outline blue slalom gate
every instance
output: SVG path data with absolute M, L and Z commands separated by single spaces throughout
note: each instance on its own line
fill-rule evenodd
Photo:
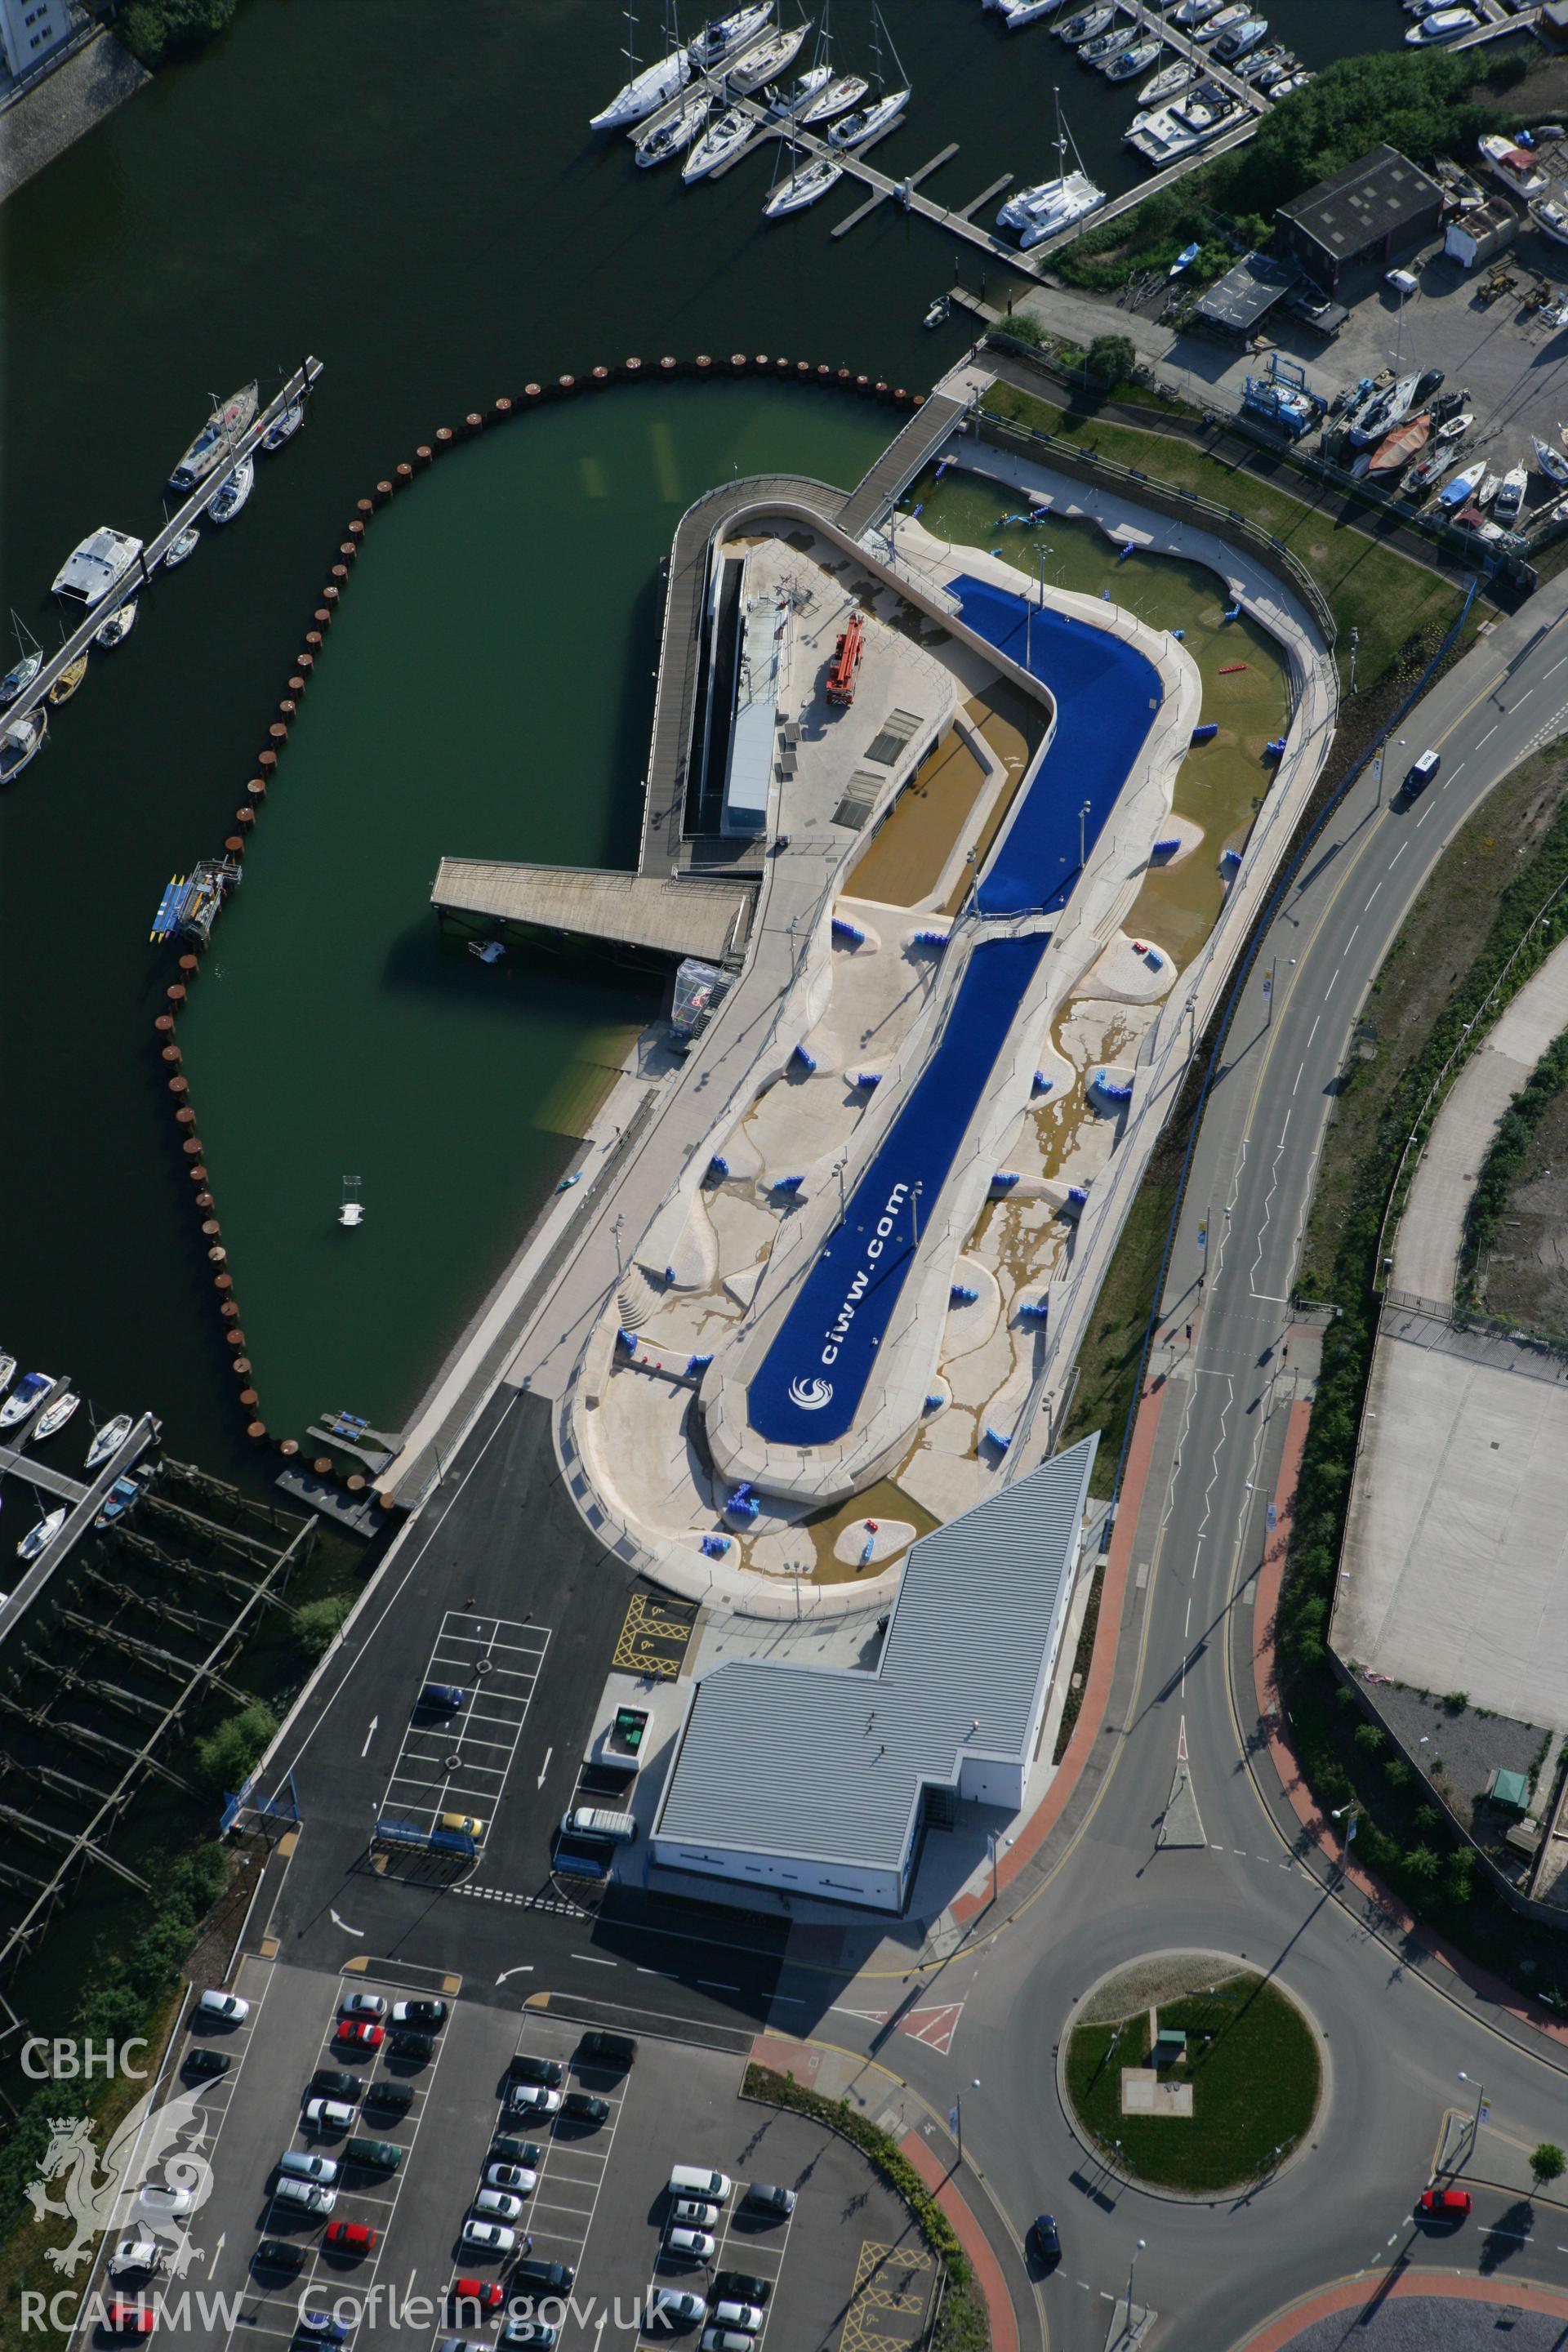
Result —
M 841 1437 L 852 1425 L 874 1368 L 877 1353 L 913 1262 L 916 1232 L 938 1199 L 1047 944 L 1046 933 L 984 943 L 973 952 L 935 1050 L 882 1145 L 850 1196 L 847 1214 L 807 1276 L 748 1390 L 751 1425 L 767 1441 L 813 1446 Z
M 979 887 L 979 910 L 993 917 L 1063 907 L 1080 872 L 1079 810 L 1088 802 L 1082 835 L 1085 853 L 1092 848 L 1145 742 L 1163 699 L 1163 683 L 1152 661 L 1112 631 L 1038 607 L 1031 614 L 1024 598 L 964 574 L 951 583 L 964 623 L 1047 686 L 1058 708 L 1055 737 Z

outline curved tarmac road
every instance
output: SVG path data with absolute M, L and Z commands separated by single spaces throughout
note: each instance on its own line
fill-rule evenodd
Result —
M 1460 2269 L 1568 2287 L 1568 2210 L 1479 2189 L 1474 2221 L 1453 2238 L 1428 2240 L 1409 2221 L 1449 2107 L 1471 2101 L 1458 2072 L 1486 2082 L 1492 2126 L 1524 2145 L 1568 2137 L 1568 2045 L 1557 2046 L 1478 2000 L 1463 1982 L 1391 1937 L 1321 1855 L 1301 1841 L 1267 1754 L 1248 1763 L 1247 1728 L 1257 1724 L 1250 1684 L 1250 1594 L 1291 1386 L 1279 1360 L 1288 1299 L 1334 1080 L 1365 992 L 1446 841 L 1519 757 L 1568 725 L 1568 574 L 1489 633 L 1409 717 L 1388 752 L 1389 786 L 1427 743 L 1443 750 L 1442 776 L 1408 811 L 1365 775 L 1349 793 L 1284 898 L 1234 1018 L 1198 1142 L 1165 1303 L 1179 1364 L 1163 1412 L 1180 1419 L 1180 1447 L 1157 1490 L 1161 1526 L 1131 1630 L 1138 1676 L 1110 1763 L 1086 1822 L 1044 1854 L 1046 1871 L 979 1918 L 965 1946 L 902 1982 L 884 1952 L 858 1980 L 832 1987 L 804 1967 L 781 1980 L 784 1997 L 835 2005 L 817 2035 L 896 2068 L 940 2116 L 963 2094 L 964 2151 L 1018 2235 L 1037 2209 L 1056 2211 L 1066 2252 L 1058 2272 L 1036 2283 L 1052 2352 L 1100 2352 L 1139 2238 L 1136 2301 L 1161 2315 L 1146 2339 L 1163 2352 L 1225 2352 L 1296 2295 L 1363 2271 L 1369 2298 L 1392 2267 Z M 1180 2205 L 1122 2187 L 1077 2145 L 1057 2098 L 1053 2050 L 1074 1998 L 1123 1958 L 1180 1946 L 1231 1950 L 1270 1970 L 1306 2005 L 1325 2037 L 1331 2088 L 1311 2143 L 1274 2181 L 1212 2206 Z M 951 2056 L 854 2015 L 910 1996 L 964 2003 Z M 1207 1849 L 1156 1849 L 1184 1720 Z M 1205 1296 L 1199 1309 L 1197 1230 L 1213 1206 Z M 1259 977 L 1274 958 L 1279 971 L 1270 1027 Z M 811 2011 L 794 2004 L 774 2013 L 796 2033 Z

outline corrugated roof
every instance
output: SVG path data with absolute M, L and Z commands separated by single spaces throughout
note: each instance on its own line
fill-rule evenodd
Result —
M 1416 219 L 1441 200 L 1442 189 L 1408 159 L 1385 142 L 1279 210 L 1279 217 L 1295 225 L 1304 235 L 1339 257 L 1359 251 Z
M 964 1753 L 1016 1760 L 1030 1737 L 1041 1680 L 1054 1658 L 1066 1612 L 1097 1439 L 1090 1437 L 919 1541 L 911 1550 L 877 1672 L 828 1670 L 760 1660 L 726 1660 L 700 1678 L 655 1830 L 658 1838 L 879 1868 L 900 1868 L 910 1848 L 926 1785 L 956 1783 Z

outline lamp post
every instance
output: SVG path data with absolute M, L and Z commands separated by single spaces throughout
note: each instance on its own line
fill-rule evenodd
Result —
M 847 1208 L 845 1181 L 845 1160 L 841 1158 L 833 1164 L 833 1171 L 837 1179 L 841 1223 L 847 1216 Z
M 1132 2255 L 1130 2262 L 1125 2326 L 1127 2331 L 1131 2331 L 1131 2322 L 1134 2273 L 1138 2257 L 1146 2246 L 1146 2242 L 1140 2237 L 1136 2242 Z
M 1353 696 L 1356 689 L 1356 667 L 1359 641 L 1359 629 L 1352 626 L 1350 632 L 1350 693 Z
M 916 1180 L 911 1188 L 910 1196 L 911 1239 L 912 1246 L 918 1246 L 920 1234 L 919 1223 L 919 1204 L 923 1187 L 921 1180 Z
M 1080 806 L 1079 815 L 1080 840 L 1080 872 L 1085 868 L 1087 862 L 1087 849 L 1086 821 L 1092 809 L 1092 803 L 1087 799 Z
M 1477 2094 L 1475 2113 L 1471 2127 L 1471 2152 L 1473 2157 L 1479 2137 L 1479 2130 L 1487 2115 L 1484 2084 L 1478 2078 L 1470 2076 L 1463 2070 L 1458 2070 L 1458 2080 L 1473 2087 Z
M 1346 1805 L 1338 1809 L 1332 1809 L 1332 1817 L 1337 1820 L 1349 1816 L 1344 1839 L 1345 1855 L 1341 1864 L 1342 1870 L 1347 1866 L 1349 1849 L 1354 1839 L 1359 1813 L 1358 1801 L 1352 1800 Z

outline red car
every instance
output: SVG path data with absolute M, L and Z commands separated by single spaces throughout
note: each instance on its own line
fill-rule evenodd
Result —
M 1417 2201 L 1417 2213 L 1424 2217 L 1459 2221 L 1470 2214 L 1473 2200 L 1469 2192 L 1459 2189 L 1431 2187 L 1422 2193 Z
M 376 2245 L 379 2233 L 373 2226 L 339 2220 L 331 2223 L 324 2233 L 324 2244 L 331 2250 L 356 2254 L 369 2253 Z
M 473 2302 L 482 2309 L 490 2310 L 500 2306 L 503 2301 L 504 2290 L 499 2283 L 483 2281 L 470 2277 L 458 2277 L 448 2290 L 447 2298 L 449 2302 Z
M 384 2040 L 384 2029 L 375 2022 L 344 2020 L 340 2021 L 336 2039 L 341 2044 L 367 2049 L 379 2048 Z
M 155 2314 L 153 2308 L 135 2304 L 116 2301 L 110 2305 L 108 2318 L 110 2332 L 121 2336 L 147 2336 L 153 2333 L 155 2326 Z

